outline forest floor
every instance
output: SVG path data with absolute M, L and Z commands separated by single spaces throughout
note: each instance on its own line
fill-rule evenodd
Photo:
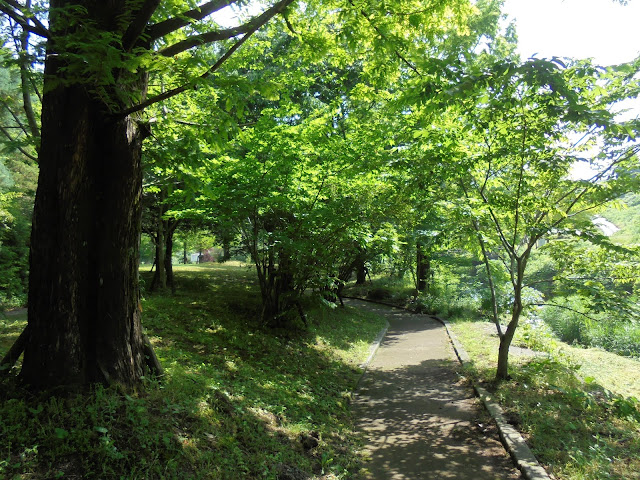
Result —
M 459 367 L 444 327 L 427 315 L 417 315 L 395 308 L 351 300 L 349 304 L 383 316 L 389 321 L 390 327 L 356 392 L 354 407 L 357 427 L 367 436 L 368 444 L 365 450 L 369 458 L 362 478 L 373 479 L 492 479 L 517 479 L 521 477 L 499 440 L 496 428 L 473 394 L 471 386 L 459 374 Z
M 305 304 L 309 325 L 286 329 L 271 329 L 260 323 L 260 295 L 253 268 L 237 265 L 176 266 L 177 294 L 145 292 L 142 303 L 144 327 L 166 372 L 162 379 L 147 378 L 139 392 L 126 394 L 117 388 L 96 386 L 89 391 L 59 396 L 48 391 L 38 395 L 24 389 L 15 377 L 19 364 L 6 379 L 0 378 L 0 478 L 42 479 L 57 478 L 107 479 L 246 479 L 283 480 L 356 478 L 361 465 L 361 440 L 354 427 L 350 410 L 351 394 L 362 372 L 360 365 L 368 358 L 370 344 L 385 326 L 385 319 L 353 307 L 331 308 L 310 298 Z M 0 358 L 13 343 L 26 324 L 25 311 L 18 315 L 0 315 Z M 149 285 L 151 276 L 143 271 L 143 285 Z

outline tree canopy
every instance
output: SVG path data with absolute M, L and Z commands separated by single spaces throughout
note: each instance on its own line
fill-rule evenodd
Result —
M 634 316 L 635 284 L 615 282 L 618 301 L 605 301 L 608 278 L 630 277 L 635 267 L 634 246 L 618 247 L 598 233 L 591 220 L 598 211 L 637 187 L 638 120 L 620 120 L 616 105 L 639 94 L 638 61 L 602 69 L 586 60 L 553 58 L 521 60 L 516 54 L 514 28 L 501 25 L 501 1 L 396 1 L 316 0 L 307 2 L 183 1 L 1 0 L 3 48 L 1 132 L 8 157 L 0 163 L 0 217 L 3 245 L 15 244 L 0 260 L 12 268 L 11 281 L 1 285 L 4 299 L 25 294 L 28 215 L 23 212 L 35 188 L 26 178 L 37 161 L 39 174 L 30 247 L 29 324 L 24 339 L 23 378 L 35 386 L 86 384 L 98 381 L 135 387 L 144 373 L 146 349 L 140 318 L 138 273 L 140 232 L 154 244 L 156 276 L 149 288 L 172 286 L 173 239 L 211 233 L 228 259 L 232 247 L 252 261 L 261 289 L 263 323 L 281 327 L 305 320 L 304 297 L 312 291 L 325 300 L 337 301 L 343 286 L 353 277 L 362 284 L 370 274 L 384 271 L 413 277 L 416 300 L 435 297 L 439 257 L 464 250 L 484 267 L 485 311 L 495 323 L 502 342 L 498 378 L 507 378 L 507 351 L 522 315 L 561 290 L 529 291 L 528 265 L 544 241 L 551 257 L 582 249 L 595 258 L 614 251 L 619 261 L 581 289 L 567 281 L 589 267 L 572 254 L 565 270 L 557 268 L 552 281 L 604 300 L 593 303 Z M 241 15 L 235 26 L 227 26 L 223 13 L 231 8 Z M 591 178 L 579 178 L 573 173 L 578 165 L 590 166 Z

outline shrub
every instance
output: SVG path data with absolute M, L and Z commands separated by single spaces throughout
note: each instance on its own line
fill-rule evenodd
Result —
M 575 295 L 567 298 L 560 298 L 553 300 L 559 307 L 551 306 L 546 306 L 540 310 L 540 316 L 551 328 L 555 335 L 562 341 L 571 344 L 577 343 L 586 346 L 590 345 L 590 341 L 588 333 L 589 329 L 587 324 L 590 320 L 578 312 L 589 312 L 589 307 L 587 301 L 582 297 Z
M 367 298 L 371 300 L 379 301 L 386 300 L 392 298 L 393 294 L 391 289 L 384 287 L 377 287 L 373 288 L 367 292 Z

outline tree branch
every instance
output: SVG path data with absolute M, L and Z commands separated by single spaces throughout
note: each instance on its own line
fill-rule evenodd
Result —
M 16 145 L 16 148 L 24 155 L 31 160 L 35 162 L 37 162 L 37 158 L 34 156 L 30 154 L 24 149 L 20 146 Z M 15 139 L 13 139 L 8 131 L 5 127 L 0 126 L 0 132 L 6 136 L 9 140 L 11 142 L 15 142 Z
M 148 27 L 146 32 L 152 41 L 156 40 L 193 22 L 204 18 L 227 6 L 237 3 L 237 0 L 214 0 L 203 4 L 191 10 L 184 12 L 178 16 Z
M 590 316 L 585 313 L 569 307 L 552 303 L 531 303 L 533 304 L 529 304 L 529 306 L 548 306 L 562 309 L 570 311 L 574 313 L 576 313 L 589 319 L 597 322 L 599 320 L 595 318 Z
M 173 97 L 193 87 L 194 84 L 209 77 L 218 70 L 231 55 L 240 48 L 245 41 L 246 41 L 271 18 L 281 11 L 295 0 L 282 0 L 257 18 L 260 18 L 260 23 L 249 22 L 253 24 L 251 29 L 240 39 L 209 69 L 192 82 L 172 89 L 150 98 L 141 103 L 116 114 L 114 116 L 121 118 L 140 111 L 151 105 Z
M 415 73 L 419 76 L 423 78 L 423 74 L 403 55 L 394 47 L 394 52 L 397 57 L 408 67 Z M 360 13 L 369 23 L 376 32 L 384 39 L 388 41 L 386 36 L 380 29 L 380 28 L 373 24 L 371 19 L 364 10 L 360 9 Z M 349 3 L 353 6 L 351 7 L 357 8 L 353 0 L 349 0 Z
M 19 69 L 20 67 L 21 89 L 24 109 L 31 136 L 36 144 L 36 151 L 40 150 L 39 149 L 40 130 L 33 107 L 31 99 L 31 92 L 29 91 L 30 77 L 31 77 L 29 67 L 30 67 L 28 46 L 29 44 L 29 32 L 24 29 L 19 38 L 15 37 L 16 47 L 20 62 Z M 30 7 L 32 1 L 28 1 L 27 6 Z
M 23 11 L 24 7 L 14 0 L 0 0 L 0 11 L 16 22 L 25 30 L 38 35 L 44 38 L 50 39 L 50 32 L 35 16 L 32 12 L 28 11 L 26 13 Z M 29 21 L 33 22 L 32 26 Z
M 22 130 L 22 131 L 25 135 L 29 135 L 29 132 L 26 127 L 21 121 L 19 117 L 17 115 L 9 106 L 6 101 L 0 100 L 5 108 L 10 114 L 13 118 L 16 123 L 17 127 Z M 9 128 L 11 127 L 6 127 Z
M 209 43 L 229 39 L 248 32 L 252 28 L 248 23 L 240 26 L 223 30 L 212 31 L 199 35 L 191 36 L 184 40 L 160 50 L 159 53 L 164 56 L 170 57 L 195 47 Z
M 262 26 L 276 14 L 282 11 L 288 5 L 294 0 L 282 0 L 261 14 L 242 25 L 228 29 L 212 31 L 201 34 L 188 37 L 184 40 L 160 50 L 160 54 L 168 57 L 173 56 L 197 46 L 231 38 L 253 31 Z
M 151 17 L 158 7 L 161 0 L 144 0 L 144 2 L 127 29 L 122 38 L 122 43 L 124 51 L 130 51 L 144 32 Z

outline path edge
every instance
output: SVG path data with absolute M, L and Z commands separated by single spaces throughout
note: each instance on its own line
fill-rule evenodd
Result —
M 512 425 L 508 423 L 504 415 L 502 408 L 495 399 L 487 390 L 472 382 L 475 391 L 485 407 L 497 424 L 500 438 L 505 448 L 512 458 L 517 467 L 522 473 L 527 480 L 550 480 L 552 478 L 540 464 L 522 436 Z M 451 329 L 448 321 L 436 315 L 429 315 L 443 325 L 452 343 L 454 350 L 459 361 L 463 366 L 470 363 L 470 357 Z
M 367 371 L 369 366 L 387 333 L 390 326 L 389 322 L 385 320 L 386 324 L 376 337 L 369 347 L 369 356 L 364 362 L 359 365 L 362 371 L 354 387 L 353 392 L 358 390 L 361 382 Z

